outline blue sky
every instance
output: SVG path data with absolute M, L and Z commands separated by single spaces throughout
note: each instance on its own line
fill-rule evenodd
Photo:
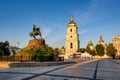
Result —
M 22 48 L 26 46 L 27 46 L 29 40 L 34 38 L 29 36 L 29 34 L 32 30 L 33 26 L 31 25 L 35 24 L 39 27 L 42 33 L 43 38 L 46 40 L 46 44 L 53 47 L 58 47 L 65 46 L 66 33 L 67 29 L 67 24 L 68 24 L 70 20 L 70 16 L 73 15 L 77 24 L 78 28 L 79 37 L 80 43 L 80 47 L 86 47 L 88 41 L 92 40 L 94 44 L 94 45 L 98 42 L 100 34 L 101 35 L 102 35 L 104 40 L 106 43 L 111 42 L 112 42 L 115 36 L 120 35 L 120 0 L 0 0 L 0 42 L 8 40 L 11 44 L 13 44 L 17 46 L 17 42 L 20 42 L 20 47 Z

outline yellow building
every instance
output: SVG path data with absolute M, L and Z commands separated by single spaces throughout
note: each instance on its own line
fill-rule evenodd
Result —
M 71 55 L 72 55 L 77 52 L 77 51 L 79 48 L 79 37 L 77 24 L 74 22 L 74 18 L 72 15 L 70 18 L 70 22 L 68 23 L 67 28 L 66 41 L 66 47 L 65 54 L 65 58 L 69 58 L 70 56 Z
M 116 57 L 119 58 L 120 58 L 120 35 L 119 35 L 115 37 L 112 42 L 113 44 L 113 45 L 117 51 Z

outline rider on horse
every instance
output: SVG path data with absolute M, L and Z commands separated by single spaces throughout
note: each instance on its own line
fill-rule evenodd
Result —
M 33 30 L 34 31 L 30 32 L 30 36 L 33 37 L 34 37 L 35 40 L 37 38 L 34 36 L 39 35 L 41 38 L 41 35 L 40 28 L 36 28 L 36 25 L 33 25 Z

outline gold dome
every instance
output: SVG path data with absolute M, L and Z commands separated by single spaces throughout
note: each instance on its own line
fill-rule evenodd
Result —
M 68 27 L 70 27 L 73 26 L 71 27 L 75 26 L 76 27 L 77 26 L 75 22 L 74 21 L 74 17 L 72 15 L 70 18 L 70 22 L 68 23 Z
M 99 43 L 104 43 L 104 39 L 103 41 L 101 34 L 100 37 Z

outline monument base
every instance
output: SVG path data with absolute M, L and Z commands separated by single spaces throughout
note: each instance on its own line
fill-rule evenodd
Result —
M 34 39 L 30 40 L 26 48 L 24 49 L 30 49 L 41 48 L 45 48 L 46 47 L 45 42 L 46 41 L 42 38 L 37 38 L 39 39 Z

